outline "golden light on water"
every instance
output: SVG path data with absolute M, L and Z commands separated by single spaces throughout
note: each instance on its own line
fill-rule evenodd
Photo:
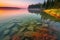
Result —
M 13 10 L 15 9 L 9 10 L 10 9 L 5 10 L 7 9 L 4 9 L 0 10 L 0 19 L 3 20 L 7 18 L 8 18 L 20 15 L 27 14 L 28 12 L 29 11 L 23 9 L 19 10 L 21 9 L 17 10 Z M 25 14 L 25 12 L 26 12 L 26 13 Z

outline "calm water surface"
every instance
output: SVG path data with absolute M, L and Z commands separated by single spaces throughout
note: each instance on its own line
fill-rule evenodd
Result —
M 18 32 L 18 28 L 21 27 L 17 25 L 22 25 L 20 26 L 27 24 L 31 22 L 42 23 L 40 24 L 44 23 L 48 25 L 49 27 L 53 28 L 58 31 L 60 31 L 60 20 L 58 20 L 58 19 L 51 16 L 47 14 L 43 13 L 38 10 L 30 10 L 26 9 L 23 9 L 19 10 L 0 10 L 0 39 L 2 40 L 6 40 L 3 38 L 8 37 L 6 36 L 7 34 L 9 38 L 9 36 L 13 35 L 17 30 Z M 15 30 L 15 31 L 14 32 L 14 30 Z M 7 38 L 7 40 L 8 40 L 8 39 Z

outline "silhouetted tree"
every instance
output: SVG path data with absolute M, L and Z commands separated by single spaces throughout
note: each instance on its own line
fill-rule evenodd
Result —
M 37 4 L 29 5 L 28 9 L 29 8 L 41 8 L 41 4 L 39 3 Z

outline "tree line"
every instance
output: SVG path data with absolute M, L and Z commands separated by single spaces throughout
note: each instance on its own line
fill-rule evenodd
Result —
M 41 3 L 29 5 L 28 9 L 29 8 L 41 8 L 41 7 L 46 9 L 53 8 L 59 8 L 60 6 L 60 0 L 48 0 L 46 1 L 44 0 L 44 3 L 43 4 Z
M 45 9 L 52 8 L 59 8 L 60 7 L 59 3 L 60 5 L 60 0 L 47 0 L 47 3 L 45 0 L 44 3 L 43 2 L 42 7 L 47 8 Z

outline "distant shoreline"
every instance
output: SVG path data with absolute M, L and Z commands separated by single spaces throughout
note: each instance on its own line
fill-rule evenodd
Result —
M 22 8 L 14 7 L 0 7 L 0 9 L 20 9 Z

